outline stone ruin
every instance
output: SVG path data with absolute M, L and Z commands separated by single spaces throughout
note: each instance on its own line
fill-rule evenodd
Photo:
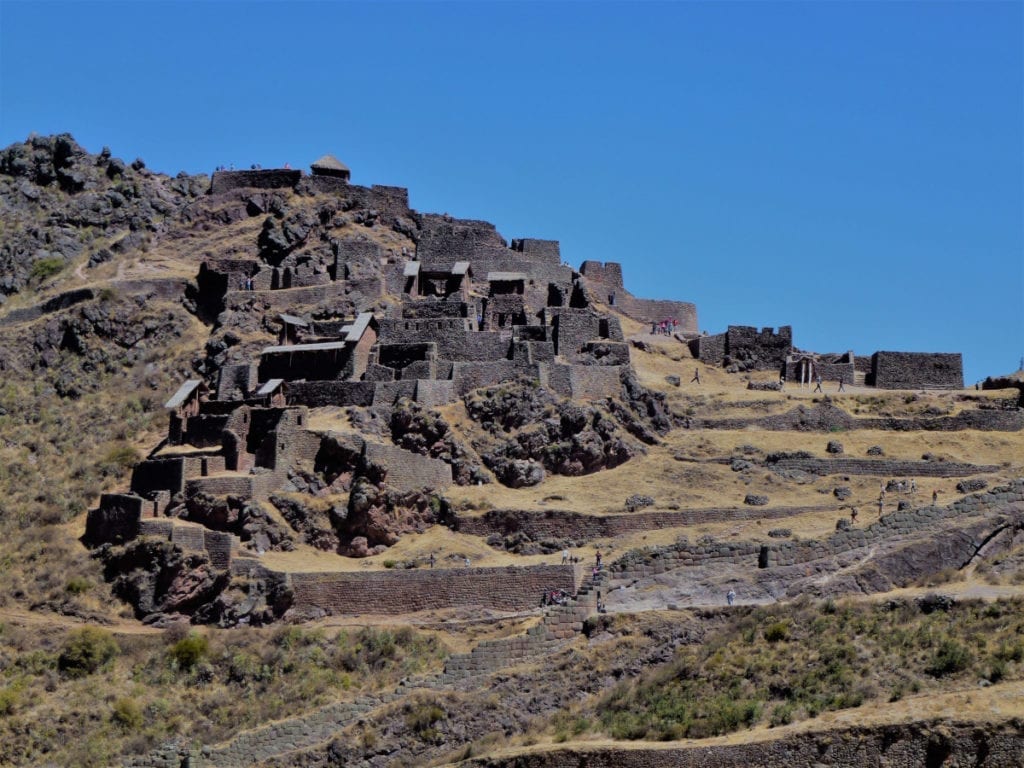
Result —
M 134 469 L 128 494 L 105 494 L 89 514 L 84 542 L 109 552 L 147 535 L 188 556 L 176 574 L 150 575 L 149 598 L 134 601 L 142 613 L 206 611 L 203 620 L 222 620 L 234 609 L 215 598 L 234 579 L 248 580 L 247 616 L 271 620 L 303 598 L 319 611 L 360 604 L 349 577 L 271 573 L 258 562 L 264 548 L 287 548 L 291 535 L 345 554 L 366 555 L 393 542 L 374 520 L 375 510 L 404 508 L 412 531 L 444 516 L 439 493 L 454 482 L 489 482 L 489 478 L 453 460 L 454 447 L 441 456 L 411 450 L 371 430 L 353 434 L 311 428 L 309 410 L 329 406 L 393 413 L 396 407 L 430 409 L 450 404 L 476 390 L 522 380 L 576 402 L 607 400 L 642 389 L 630 381 L 629 351 L 617 313 L 644 324 L 676 319 L 675 334 L 699 360 L 733 370 L 778 370 L 794 381 L 807 374 L 884 387 L 963 386 L 960 356 L 879 352 L 868 358 L 795 352 L 790 326 L 776 330 L 734 326 L 717 336 L 699 335 L 696 308 L 692 303 L 638 299 L 625 290 L 620 264 L 585 261 L 578 272 L 562 261 L 558 241 L 531 239 L 504 240 L 491 223 L 412 211 L 404 188 L 351 185 L 348 168 L 329 155 L 314 163 L 312 176 L 289 169 L 215 172 L 209 190 L 213 200 L 243 194 L 249 216 L 281 207 L 275 189 L 336 201 L 319 212 L 321 222 L 343 213 L 363 225 L 406 234 L 416 247 L 397 251 L 365 237 L 332 239 L 317 251 L 305 247 L 318 222 L 300 217 L 267 217 L 258 240 L 258 257 L 209 256 L 201 262 L 194 300 L 209 313 L 241 311 L 258 299 L 277 329 L 277 343 L 264 347 L 254 359 L 219 364 L 215 376 L 187 381 L 166 404 L 170 422 L 166 440 Z M 346 522 L 352 542 L 340 542 L 327 526 L 297 525 L 276 493 L 317 484 L 350 494 L 349 510 L 328 511 L 336 517 L 361 514 L 360 523 Z M 502 576 L 503 588 L 486 588 L 490 576 L 481 572 L 472 578 L 474 596 L 502 594 L 502 607 L 527 607 L 539 591 L 557 585 L 574 593 L 582 576 L 571 566 L 551 566 Z M 257 505 L 271 498 L 296 530 L 275 531 Z M 512 455 L 497 479 L 538 470 Z M 564 463 L 581 473 L 601 466 L 569 457 Z M 435 583 L 425 574 L 424 594 L 446 594 L 447 587 Z M 296 467 L 313 467 L 324 480 L 296 474 Z M 197 568 L 209 572 L 206 581 L 186 575 Z M 628 459 L 619 442 L 612 461 Z M 136 583 L 122 590 L 137 596 L 141 588 Z M 361 478 L 371 478 L 373 488 L 358 485 Z
M 247 361 L 223 364 L 213 377 L 186 381 L 166 403 L 169 425 L 166 440 L 133 470 L 129 492 L 103 495 L 98 508 L 89 513 L 84 542 L 109 552 L 148 535 L 204 562 L 212 582 L 205 594 L 194 586 L 170 600 L 153 595 L 143 613 L 185 611 L 209 603 L 226 578 L 250 574 L 262 610 L 277 615 L 277 593 L 335 600 L 340 576 L 330 576 L 327 586 L 307 589 L 308 577 L 268 573 L 257 561 L 262 549 L 284 547 L 309 531 L 276 532 L 261 523 L 258 504 L 271 498 L 288 518 L 289 507 L 275 495 L 319 479 L 296 476 L 296 467 L 313 468 L 338 491 L 351 492 L 350 507 L 356 504 L 359 477 L 371 477 L 377 485 L 368 504 L 401 504 L 421 511 L 442 506 L 436 494 L 454 482 L 453 461 L 408 450 L 378 434 L 339 433 L 310 427 L 310 409 L 332 406 L 387 414 L 404 402 L 427 410 L 452 403 L 473 391 L 521 380 L 579 404 L 621 396 L 631 362 L 618 316 L 602 310 L 610 274 L 615 273 L 612 304 L 643 319 L 668 308 L 683 318 L 685 330 L 697 328 L 693 304 L 637 300 L 624 290 L 618 264 L 603 265 L 603 276 L 575 270 L 562 261 L 557 240 L 519 239 L 507 243 L 490 223 L 412 211 L 404 188 L 351 186 L 347 167 L 325 155 L 308 175 L 292 170 L 217 171 L 212 177 L 211 198 L 243 194 L 250 209 L 279 204 L 267 196 L 276 189 L 340 200 L 336 207 L 364 224 L 411 232 L 414 249 L 388 250 L 370 239 L 332 240 L 328 258 L 301 248 L 314 221 L 266 219 L 256 258 L 208 257 L 201 262 L 194 300 L 210 313 L 239 311 L 256 299 L 277 310 L 263 316 L 272 317 L 278 339 Z M 516 605 L 555 585 L 575 592 L 577 573 L 559 569 L 522 569 L 519 577 L 502 576 L 503 588 L 485 590 L 471 578 L 474 594 L 509 594 Z M 347 545 L 320 529 L 313 544 L 359 556 L 380 551 L 357 536 Z M 510 471 L 495 474 L 502 482 L 528 462 L 509 460 Z M 485 475 L 461 473 L 458 481 L 491 481 Z M 610 461 L 626 460 L 620 443 Z M 346 605 L 360 602 L 344 589 Z

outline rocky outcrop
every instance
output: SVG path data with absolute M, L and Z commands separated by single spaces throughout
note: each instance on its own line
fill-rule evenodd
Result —
M 447 522 L 450 516 L 448 503 L 439 495 L 421 492 L 399 493 L 385 490 L 363 478 L 358 478 L 350 494 L 347 515 L 338 522 L 337 528 L 341 544 L 338 551 L 354 556 L 365 556 L 367 551 L 379 547 L 385 548 L 396 543 L 404 533 L 424 533 L 431 525 Z
M 483 441 L 477 447 L 485 464 L 490 468 L 501 483 L 510 487 L 535 485 L 542 481 L 547 473 L 578 476 L 617 466 L 643 451 L 643 447 L 629 438 L 629 431 L 612 412 L 612 407 L 596 404 L 584 405 L 560 398 L 549 390 L 532 382 L 520 380 L 497 387 L 483 388 L 466 395 L 465 402 L 469 416 L 488 432 L 491 439 Z M 634 410 L 619 402 L 616 412 L 632 423 L 637 421 Z
M 55 136 L 36 136 L 0 151 L 0 206 L 5 220 L 4 240 L 0 247 L 0 298 L 20 291 L 30 284 L 40 284 L 72 262 L 88 254 L 90 266 L 107 260 L 106 253 L 126 253 L 144 246 L 152 237 L 166 230 L 167 222 L 175 220 L 183 209 L 208 189 L 208 177 L 181 174 L 175 179 L 148 171 L 141 159 L 129 164 L 113 156 L 106 147 L 98 156 L 87 152 L 68 133 Z
M 210 529 L 232 533 L 251 549 L 260 552 L 274 550 L 291 551 L 294 547 L 294 538 L 290 532 L 271 518 L 253 501 L 229 495 L 223 498 L 211 496 L 205 493 L 198 493 L 189 497 L 181 507 L 168 511 L 172 515 L 177 514 L 184 519 L 199 523 Z
M 390 415 L 390 436 L 395 445 L 414 453 L 439 459 L 451 465 L 454 482 L 459 485 L 473 484 L 487 479 L 486 474 L 482 472 L 478 458 L 471 450 L 458 441 L 447 423 L 437 412 L 425 409 L 408 398 L 401 398 Z
M 165 540 L 144 536 L 120 546 L 105 545 L 96 552 L 103 563 L 106 577 L 112 584 L 114 594 L 132 605 L 138 618 L 147 617 L 150 621 L 159 620 L 161 616 L 194 613 L 203 606 L 214 601 L 230 580 L 227 572 L 215 569 L 206 554 L 193 552 L 186 553 L 179 547 Z

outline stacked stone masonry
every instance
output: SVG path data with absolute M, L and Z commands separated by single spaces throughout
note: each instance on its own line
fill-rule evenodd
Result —
M 546 590 L 562 589 L 574 595 L 576 591 L 576 574 L 573 566 L 551 565 L 495 568 L 438 568 L 425 570 L 370 572 L 292 573 L 289 579 L 294 595 L 294 604 L 297 609 L 319 609 L 333 615 L 382 614 L 395 615 L 465 606 L 477 606 L 510 612 L 537 609 Z

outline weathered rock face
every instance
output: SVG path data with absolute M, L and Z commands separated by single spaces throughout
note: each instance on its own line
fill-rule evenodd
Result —
M 439 495 L 417 492 L 402 494 L 387 491 L 363 478 L 357 478 L 350 494 L 347 514 L 337 525 L 341 553 L 357 557 L 364 553 L 364 546 L 370 550 L 395 544 L 403 533 L 422 533 L 434 524 L 447 522 L 450 516 L 448 504 Z M 355 542 L 356 538 L 365 540 L 365 545 L 361 542 Z
M 111 581 L 115 595 L 132 604 L 138 617 L 152 617 L 157 614 L 192 614 L 205 604 L 212 602 L 228 583 L 228 574 L 214 568 L 205 554 L 184 552 L 170 542 L 142 536 L 121 547 L 104 546 L 97 552 L 103 562 L 106 578 Z
M 303 542 L 318 549 L 328 551 L 337 551 L 339 547 L 339 538 L 335 529 L 336 522 L 343 518 L 346 513 L 345 508 L 332 505 L 324 509 L 314 506 L 311 499 L 308 503 L 301 497 L 276 494 L 270 497 L 270 502 L 278 509 L 289 524 L 299 535 Z
M 547 389 L 524 380 L 478 390 L 467 395 L 464 399 L 468 413 L 491 437 L 476 446 L 485 464 L 493 471 L 500 482 L 511 487 L 537 485 L 549 473 L 578 476 L 618 466 L 644 450 L 642 446 L 630 439 L 629 434 L 648 442 L 657 442 L 656 431 L 668 429 L 668 421 L 661 407 L 662 401 L 637 384 L 634 378 L 625 377 L 622 401 L 610 399 L 604 404 L 581 405 L 559 397 Z
M 444 461 L 452 466 L 453 481 L 460 485 L 472 484 L 487 478 L 481 471 L 479 460 L 471 450 L 458 441 L 445 420 L 437 412 L 427 410 L 407 398 L 402 398 L 397 404 L 391 415 L 390 422 L 391 439 L 396 445 L 409 451 Z
M 291 551 L 294 547 L 294 539 L 291 533 L 268 516 L 256 503 L 233 496 L 219 498 L 202 493 L 189 497 L 181 507 L 169 512 L 188 520 L 203 524 L 206 528 L 233 533 L 250 548 L 259 552 L 274 550 Z

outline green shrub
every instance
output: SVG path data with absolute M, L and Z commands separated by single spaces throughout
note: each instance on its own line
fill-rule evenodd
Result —
M 14 714 L 20 702 L 21 697 L 19 686 L 12 685 L 0 690 L 0 716 L 8 716 Z
M 788 724 L 793 722 L 796 707 L 791 701 L 786 703 L 775 706 L 771 713 L 769 721 L 771 727 L 775 727 Z
M 966 669 L 972 661 L 971 653 L 962 645 L 952 638 L 947 638 L 942 641 L 931 662 L 925 671 L 935 677 L 941 677 L 948 674 L 952 674 Z
M 58 658 L 58 669 L 67 676 L 72 678 L 83 677 L 93 673 L 119 653 L 120 649 L 111 633 L 102 629 L 91 627 L 84 627 L 70 633 Z
M 112 447 L 99 462 L 99 470 L 104 477 L 110 476 L 120 477 L 137 464 L 141 457 L 138 451 L 132 446 L 125 443 L 121 443 Z
M 81 576 L 73 576 L 66 582 L 65 589 L 69 594 L 78 595 L 85 593 L 91 588 L 92 584 L 89 580 Z
M 61 272 L 65 266 L 65 262 L 62 258 L 56 257 L 49 257 L 34 261 L 30 270 L 30 278 L 40 283 L 43 282 Z
M 186 637 L 173 644 L 168 652 L 170 657 L 177 665 L 179 669 L 191 669 L 207 656 L 209 649 L 209 644 L 206 637 L 193 632 Z
M 437 729 L 436 724 L 447 718 L 447 711 L 434 700 L 421 700 L 406 706 L 405 722 L 407 727 L 421 739 L 428 742 L 438 742 L 441 736 Z
M 789 622 L 785 620 L 781 620 L 768 625 L 764 630 L 764 637 L 766 641 L 772 643 L 787 640 L 789 637 Z
M 137 730 L 142 726 L 144 721 L 142 709 L 132 698 L 123 697 L 116 700 L 113 705 L 111 719 L 117 724 L 126 731 L 133 731 Z

